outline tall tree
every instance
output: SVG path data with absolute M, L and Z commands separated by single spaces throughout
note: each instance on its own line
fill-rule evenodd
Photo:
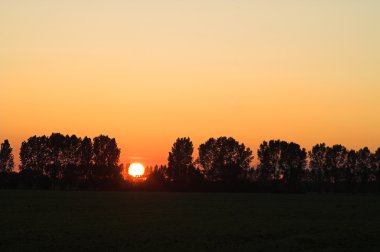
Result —
M 80 183 L 83 178 L 83 171 L 80 166 L 81 156 L 81 149 L 82 139 L 77 137 L 76 135 L 66 135 L 64 139 L 63 145 L 61 150 L 63 154 L 61 159 L 62 169 L 61 167 L 62 183 L 62 187 L 73 189 L 78 187 Z
M 94 138 L 93 142 L 94 162 L 94 173 L 93 171 L 94 176 L 101 180 L 117 179 L 121 178 L 121 169 L 118 164 L 120 155 L 120 150 L 117 145 L 115 138 L 110 138 L 107 136 L 101 135 Z
M 319 191 L 323 191 L 324 177 L 324 171 L 326 170 L 327 164 L 327 148 L 324 142 L 316 145 L 312 147 L 312 150 L 308 152 L 308 156 L 310 161 L 309 165 L 311 181 L 316 185 L 317 185 Z
M 11 172 L 13 172 L 12 171 L 14 167 L 14 157 L 12 153 L 12 149 L 10 144 L 8 140 L 3 140 L 5 141 L 1 144 L 0 151 L 0 173 Z
M 51 180 L 52 186 L 54 188 L 57 186 L 58 180 L 62 179 L 63 169 L 66 163 L 65 155 L 69 154 L 65 149 L 67 142 L 66 143 L 67 138 L 63 135 L 59 133 L 54 133 L 49 136 L 47 140 L 47 147 L 46 145 L 47 153 L 46 151 L 48 163 L 46 163 L 45 172 Z
M 83 178 L 86 182 L 92 175 L 92 169 L 93 151 L 93 146 L 92 141 L 90 138 L 86 137 L 82 140 L 80 147 L 80 168 L 82 172 L 83 176 Z
M 301 146 L 297 144 L 292 142 L 290 143 L 282 143 L 281 166 L 282 171 L 283 169 L 283 178 L 288 187 L 288 191 L 299 191 L 299 186 L 305 174 L 306 163 L 306 159 L 307 155 L 305 149 L 300 147 Z
M 199 147 L 199 157 L 198 161 L 201 166 L 202 167 L 207 179 L 213 182 L 223 182 L 227 184 L 235 184 L 239 181 L 245 179 L 250 169 L 250 164 L 253 159 L 252 151 L 243 144 L 230 137 L 220 137 L 216 139 L 211 138 Z
M 358 156 L 356 151 L 352 150 L 350 150 L 347 154 L 347 158 L 345 164 L 345 170 L 344 179 L 346 183 L 346 190 L 353 192 L 355 191 L 355 188 L 358 182 Z
M 362 188 L 362 190 L 367 191 L 368 189 L 368 184 L 372 178 L 372 174 L 373 156 L 368 147 L 364 147 L 357 152 L 357 157 L 358 173 Z
M 89 165 L 92 163 L 93 155 L 93 148 L 92 141 L 90 138 L 86 137 L 81 141 L 80 148 L 80 164 L 83 165 Z
M 338 188 L 338 185 L 342 182 L 344 181 L 344 172 L 346 164 L 347 156 L 348 152 L 346 148 L 344 146 L 340 145 L 333 145 L 332 147 L 328 147 L 327 153 L 326 158 L 327 156 L 327 165 L 325 171 L 325 176 L 327 180 L 327 182 L 333 185 L 335 192 Z
M 49 158 L 50 155 L 48 139 L 46 136 L 34 136 L 25 141 L 22 143 L 19 155 L 20 155 L 20 180 L 21 186 L 25 186 L 31 188 L 47 188 L 51 187 L 51 183 L 46 173 L 47 169 L 50 164 L 51 160 Z
M 380 191 L 380 148 L 378 148 L 374 154 L 373 159 L 373 172 L 376 180 L 377 186 L 377 190 Z
M 259 178 L 267 182 L 279 181 L 280 180 L 285 182 L 291 191 L 296 190 L 303 177 L 306 166 L 306 150 L 301 148 L 298 144 L 292 142 L 290 143 L 278 140 L 271 140 L 268 142 L 264 141 L 260 146 L 258 151 L 258 155 L 260 163 L 257 170 L 258 170 Z
M 108 138 L 110 137 L 104 135 L 100 135 L 100 136 L 94 138 L 93 142 L 94 142 L 93 150 L 94 152 L 94 161 L 95 165 L 104 166 L 109 167 L 117 165 L 119 160 L 120 154 L 120 150 L 117 146 L 117 144 L 115 138 Z
M 264 141 L 260 145 L 258 152 L 258 158 L 260 162 L 257 168 L 257 173 L 259 179 L 265 182 L 270 182 L 281 179 L 280 169 L 281 145 L 281 140 L 271 140 L 268 142 Z
M 28 139 L 28 140 L 23 142 L 21 146 L 20 153 L 20 161 L 21 159 L 20 170 L 23 171 L 32 171 L 36 173 L 41 175 L 45 174 L 47 170 L 47 166 L 51 164 L 50 154 L 49 147 L 49 139 L 45 136 L 38 137 L 34 136 Z
M 169 152 L 168 161 L 168 166 L 167 170 L 168 178 L 173 181 L 180 180 L 185 180 L 189 177 L 193 175 L 194 171 L 193 158 L 193 144 L 190 138 L 178 138 L 172 147 L 171 152 Z

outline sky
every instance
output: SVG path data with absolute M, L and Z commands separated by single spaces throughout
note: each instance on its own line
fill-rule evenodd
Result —
M 59 1 L 37 0 L 0 0 L 0 140 L 9 139 L 17 161 L 21 142 L 34 135 L 49 135 L 53 132 L 93 137 L 103 133 L 115 138 L 122 152 L 120 163 L 139 161 L 146 165 L 163 164 L 167 162 L 168 153 L 177 137 L 189 137 L 193 140 L 196 152 L 199 145 L 210 137 L 231 136 L 253 149 L 256 160 L 256 149 L 263 140 L 278 139 L 296 142 L 309 150 L 316 143 L 324 142 L 330 145 L 339 143 L 355 150 L 367 145 L 373 152 L 380 144 L 380 1 L 326 0 L 271 0 L 265 1 L 243 0 L 141 0 L 137 1 L 117 0 L 71 0 Z

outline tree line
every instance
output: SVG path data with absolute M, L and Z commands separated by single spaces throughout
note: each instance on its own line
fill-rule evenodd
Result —
M 35 136 L 31 137 L 26 141 L 22 142 L 20 150 L 20 164 L 18 173 L 11 172 L 14 166 L 12 150 L 7 139 L 1 146 L 0 155 L 0 173 L 2 173 L 2 187 L 40 188 L 51 189 L 107 189 L 120 188 L 123 183 L 121 174 L 122 168 L 119 164 L 120 150 L 117 145 L 116 140 L 107 136 L 101 135 L 92 139 L 87 137 L 81 138 L 74 135 L 70 136 L 65 136 L 59 133 L 54 133 L 49 136 Z
M 148 167 L 144 179 L 131 181 L 123 179 L 123 167 L 119 163 L 120 152 L 115 139 L 102 135 L 94 138 L 71 136 L 54 133 L 49 136 L 34 136 L 23 142 L 20 151 L 20 164 L 18 173 L 14 172 L 14 164 L 12 150 L 8 140 L 3 141 L 0 150 L 0 188 L 86 189 L 162 190 L 171 191 L 239 191 L 262 192 L 303 192 L 307 191 L 324 192 L 380 192 L 380 148 L 373 153 L 366 147 L 357 151 L 348 149 L 341 145 L 328 146 L 323 143 L 314 145 L 308 152 L 297 143 L 278 140 L 263 141 L 257 152 L 258 165 L 252 166 L 254 157 L 251 149 L 231 137 L 210 138 L 198 147 L 198 158 L 194 159 L 194 147 L 190 138 L 178 138 L 173 145 L 169 153 L 167 165 Z

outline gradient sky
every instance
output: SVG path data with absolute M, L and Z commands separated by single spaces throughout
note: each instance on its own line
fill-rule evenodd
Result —
M 316 143 L 323 142 L 330 144 L 340 143 L 355 149 L 367 145 L 372 151 L 380 145 L 380 1 L 320 0 L 255 1 L 251 0 L 143 0 L 135 1 L 113 0 L 67 0 L 63 1 L 33 0 L 0 1 L 0 142 L 8 137 L 15 150 L 16 157 L 21 142 L 31 136 L 58 132 L 93 137 L 102 133 L 116 138 L 122 150 L 121 163 L 140 161 L 148 165 L 166 162 L 168 151 L 177 137 L 190 136 L 196 147 L 210 137 L 232 136 L 255 150 L 262 140 L 279 139 L 297 142 L 308 149 Z

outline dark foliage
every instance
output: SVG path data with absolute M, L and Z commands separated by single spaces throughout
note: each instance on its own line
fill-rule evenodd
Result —
M 166 172 L 171 188 L 175 190 L 196 190 L 203 177 L 199 169 L 195 167 L 193 160 L 193 144 L 190 138 L 178 138 L 173 145 L 171 152 L 169 152 L 168 161 L 168 166 Z
M 94 138 L 71 136 L 54 133 L 49 136 L 34 136 L 23 142 L 20 151 L 20 161 L 19 172 L 13 172 L 14 165 L 12 150 L 8 140 L 3 141 L 0 150 L 0 188 L 40 189 L 89 190 L 112 190 L 116 189 L 164 191 L 192 191 L 267 192 L 302 192 L 306 191 L 325 192 L 380 192 L 380 148 L 373 153 L 366 146 L 357 151 L 348 149 L 341 145 L 328 146 L 323 143 L 315 145 L 308 153 L 296 143 L 277 140 L 263 141 L 257 151 L 259 163 L 256 167 L 252 166 L 253 155 L 251 150 L 231 137 L 211 138 L 199 146 L 198 160 L 194 161 L 193 156 L 194 147 L 190 138 L 178 138 L 173 145 L 168 157 L 168 166 L 163 165 L 147 168 L 143 177 L 124 180 L 121 174 L 123 169 L 119 162 L 120 152 L 115 139 L 102 135 Z
M 300 190 L 299 186 L 305 177 L 306 171 L 306 153 L 305 149 L 301 149 L 299 145 L 292 142 L 290 143 L 278 140 L 272 140 L 268 142 L 264 141 L 260 146 L 258 152 L 258 156 L 260 163 L 256 171 L 258 180 L 265 186 L 272 187 L 283 184 L 286 187 L 279 190 L 285 190 L 291 192 Z
M 246 148 L 244 144 L 241 144 L 233 138 L 221 137 L 216 139 L 211 138 L 199 147 L 199 155 L 198 162 L 204 174 L 206 179 L 210 182 L 218 184 L 222 184 L 227 187 L 232 187 L 238 186 L 240 182 L 248 179 L 248 175 L 251 168 L 250 164 L 253 159 L 252 152 L 249 148 Z
M 49 181 L 49 188 L 54 189 L 111 189 L 120 186 L 122 182 L 121 170 L 118 164 L 120 153 L 120 149 L 117 147 L 116 140 L 102 135 L 94 138 L 94 143 L 87 137 L 82 139 L 74 135 L 71 136 L 54 133 L 50 136 L 32 137 L 21 144 L 20 157 L 21 162 L 20 167 L 21 187 L 31 187 L 42 188 L 46 187 L 45 180 Z
M 168 189 L 167 186 L 167 178 L 166 176 L 168 168 L 167 166 L 160 165 L 162 166 L 157 165 L 153 167 L 149 167 L 147 173 L 148 173 L 146 183 L 146 189 L 148 189 L 156 191 L 164 191 Z
M 12 153 L 12 149 L 8 140 L 4 140 L 0 147 L 0 173 L 8 173 L 12 171 L 14 167 L 14 158 Z

